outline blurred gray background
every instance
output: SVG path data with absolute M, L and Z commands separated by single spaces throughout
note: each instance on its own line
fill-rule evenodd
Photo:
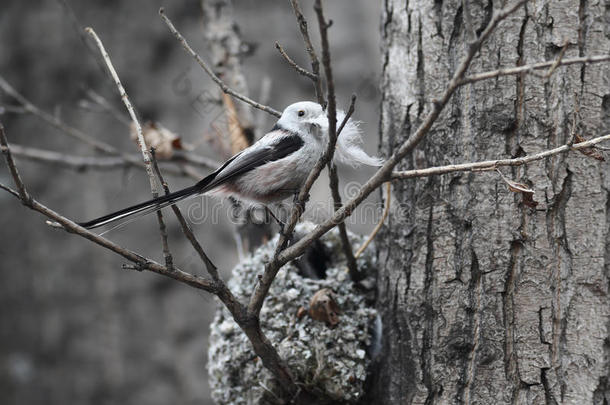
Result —
M 21 206 L 12 196 L 0 191 L 0 404 L 210 404 L 206 372 L 208 328 L 217 301 L 204 293 L 152 273 L 120 270 L 125 260 L 78 237 L 47 227 L 42 216 Z M 89 134 L 130 153 L 137 152 L 125 125 L 106 113 L 82 106 L 88 89 L 101 94 L 127 118 L 116 90 L 94 55 L 79 36 L 78 26 L 92 26 L 102 39 L 141 118 L 157 120 L 196 147 L 195 153 L 220 160 L 224 157 L 203 138 L 215 134 L 209 116 L 197 109 L 196 98 L 206 91 L 217 92 L 210 79 L 181 48 L 157 15 L 160 6 L 165 6 L 167 14 L 205 59 L 206 52 L 199 1 L 84 1 L 68 0 L 76 19 L 56 0 L 33 1 L 3 0 L 0 4 L 0 75 L 36 105 Z M 351 92 L 359 96 L 355 117 L 363 122 L 368 152 L 374 155 L 377 148 L 379 52 L 379 3 L 368 0 L 328 0 L 326 16 L 334 21 L 330 32 L 338 101 L 346 109 Z M 302 66 L 310 67 L 288 0 L 234 1 L 234 12 L 244 40 L 251 44 L 254 52 L 243 62 L 251 96 L 258 99 L 264 77 L 271 79 L 270 105 L 280 110 L 294 101 L 314 98 L 311 85 L 282 61 L 273 44 L 277 39 Z M 146 174 L 141 170 L 78 171 L 17 159 L 19 169 L 34 198 L 74 220 L 89 219 L 151 197 Z M 0 105 L 5 107 L 0 117 L 11 143 L 87 156 L 95 155 L 91 148 L 68 137 L 31 115 L 8 112 L 17 102 L 0 91 Z M 218 215 L 193 228 L 226 279 L 238 258 L 226 202 Z M 163 261 L 155 216 L 148 216 L 106 235 L 112 240 L 156 260 Z M 185 271 L 201 274 L 202 269 L 174 218 L 167 215 L 171 247 L 175 263 Z M 377 217 L 373 198 L 367 211 L 350 222 L 348 228 L 361 234 L 370 230 Z M 374 171 L 339 169 L 345 195 Z M 327 179 L 324 172 L 314 192 L 313 201 L 328 207 Z M 301 1 L 313 31 L 317 31 L 311 1 Z M 172 189 L 191 184 L 192 180 L 166 175 Z M 0 182 L 13 185 L 3 160 L 0 164 Z M 272 117 L 258 117 L 262 112 L 253 112 L 263 123 L 258 135 L 273 125 Z M 205 208 L 221 203 L 208 197 L 202 200 Z

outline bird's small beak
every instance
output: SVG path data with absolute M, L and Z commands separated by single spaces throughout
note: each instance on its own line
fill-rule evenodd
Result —
M 328 126 L 328 120 L 326 116 L 325 115 L 321 115 L 317 117 L 309 120 L 307 122 L 319 128 L 324 128 Z

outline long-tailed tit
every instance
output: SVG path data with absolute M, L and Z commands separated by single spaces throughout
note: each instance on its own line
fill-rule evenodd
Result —
M 212 193 L 235 197 L 236 199 L 267 204 L 285 199 L 299 192 L 308 175 L 327 146 L 328 140 L 328 119 L 322 107 L 317 103 L 305 101 L 292 104 L 286 108 L 272 130 L 251 146 L 233 156 L 211 174 L 192 186 L 106 215 L 78 225 L 91 229 L 137 214 L 143 215 L 160 209 L 189 197 L 206 193 Z M 381 165 L 378 158 L 368 156 L 361 148 L 361 134 L 357 124 L 349 119 L 338 138 L 334 160 L 356 166 L 363 164 L 374 166 Z M 346 114 L 338 110 L 337 117 L 338 124 L 343 121 Z

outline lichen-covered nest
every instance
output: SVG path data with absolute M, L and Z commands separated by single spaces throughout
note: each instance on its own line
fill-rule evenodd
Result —
M 315 279 L 302 276 L 303 265 L 288 264 L 279 271 L 272 285 L 260 315 L 262 329 L 300 382 L 317 392 L 322 392 L 328 400 L 355 402 L 362 394 L 367 367 L 370 361 L 371 335 L 377 314 L 366 298 L 362 288 L 356 289 L 347 272 L 338 233 L 336 229 L 322 237 L 318 252 L 309 255 L 313 262 L 321 263 L 326 270 L 325 279 Z M 211 330 L 208 368 L 213 399 L 219 404 L 252 404 L 265 403 L 264 394 L 273 396 L 275 381 L 255 354 L 249 341 L 226 309 L 219 305 Z M 249 297 L 257 281 L 257 276 L 264 272 L 264 263 L 269 261 L 277 242 L 277 237 L 234 268 L 229 286 L 238 298 L 244 301 Z M 322 288 L 332 288 L 340 311 L 338 324 L 333 329 L 323 322 L 314 320 L 308 314 L 298 319 L 299 308 L 308 308 L 311 297 Z M 358 258 L 358 267 L 370 277 L 374 277 L 375 258 L 369 249 Z M 296 234 L 301 236 L 313 228 L 313 224 L 306 223 L 297 226 Z M 356 248 L 364 241 L 362 237 L 350 235 L 350 239 Z

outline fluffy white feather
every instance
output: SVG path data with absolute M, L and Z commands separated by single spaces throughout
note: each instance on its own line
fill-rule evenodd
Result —
M 383 160 L 377 157 L 369 156 L 362 148 L 363 142 L 362 138 L 363 134 L 359 126 L 359 122 L 350 118 L 339 135 L 335 152 L 334 157 L 335 162 L 347 164 L 353 167 L 357 167 L 363 164 L 370 166 L 382 166 Z M 328 134 L 328 117 L 324 114 L 316 120 L 318 125 Z M 344 111 L 337 110 L 337 130 L 338 130 L 346 115 Z
M 380 166 L 384 163 L 380 158 L 368 155 L 362 148 L 363 142 L 362 138 L 363 134 L 359 126 L 359 122 L 355 121 L 350 118 L 339 135 L 335 155 L 335 160 L 356 167 L 362 164 L 370 166 Z M 342 111 L 337 111 L 337 127 L 343 122 L 346 114 Z

